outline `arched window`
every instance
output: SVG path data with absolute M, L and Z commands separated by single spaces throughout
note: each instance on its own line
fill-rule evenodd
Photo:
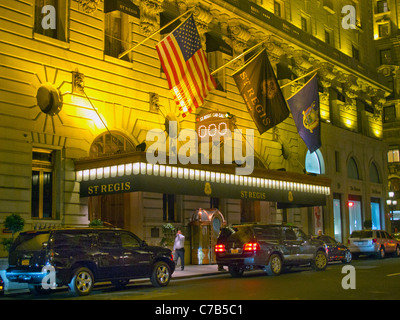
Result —
M 97 157 L 119 153 L 131 152 L 136 150 L 134 144 L 125 136 L 118 132 L 112 131 L 110 135 L 110 131 L 99 135 L 93 142 L 90 149 L 90 157 Z
M 310 153 L 310 151 L 307 151 L 305 162 L 305 168 L 308 173 L 320 174 L 324 174 L 325 172 L 325 167 L 323 158 L 322 154 L 319 149 L 315 151 L 316 152 Z
M 375 163 L 373 161 L 370 166 L 369 173 L 370 181 L 374 183 L 381 183 L 380 178 L 379 172 L 377 167 Z
M 360 178 L 357 164 L 354 158 L 352 157 L 351 156 L 348 162 L 347 169 L 348 178 L 356 180 L 360 180 Z

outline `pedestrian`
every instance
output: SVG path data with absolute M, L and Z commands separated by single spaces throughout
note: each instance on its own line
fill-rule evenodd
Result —
M 174 256 L 174 261 L 176 265 L 178 261 L 178 258 L 180 258 L 181 264 L 181 269 L 183 272 L 184 268 L 184 256 L 185 252 L 184 245 L 185 237 L 180 229 L 178 229 L 174 243 L 174 245 L 173 249 L 175 253 Z

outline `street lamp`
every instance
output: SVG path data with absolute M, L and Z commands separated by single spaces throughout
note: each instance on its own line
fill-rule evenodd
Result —
M 386 202 L 388 206 L 390 211 L 391 226 L 392 234 L 394 230 L 393 222 L 394 220 L 394 209 L 397 204 L 397 200 L 393 200 L 394 196 L 394 192 L 389 192 L 389 199 L 386 200 Z

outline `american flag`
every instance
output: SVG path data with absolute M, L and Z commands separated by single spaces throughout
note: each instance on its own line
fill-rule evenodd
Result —
M 159 57 L 168 81 L 169 87 L 179 108 L 185 118 L 187 112 L 191 113 L 194 107 L 196 109 L 202 105 L 208 93 L 212 90 L 216 88 L 216 83 L 210 73 L 208 62 L 205 54 L 202 48 L 199 34 L 192 15 L 161 41 L 156 46 Z

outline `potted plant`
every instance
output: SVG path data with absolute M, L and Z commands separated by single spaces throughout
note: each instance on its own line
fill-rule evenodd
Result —
M 99 227 L 103 226 L 103 222 L 99 219 L 95 219 L 93 220 L 89 223 L 89 227 Z
M 160 242 L 160 245 L 166 247 L 172 247 L 174 243 L 175 235 L 175 228 L 172 224 L 168 223 L 162 226 L 162 228 L 163 236 Z
M 13 243 L 15 234 L 23 230 L 25 222 L 25 221 L 20 215 L 16 214 L 11 214 L 5 218 L 4 223 L 3 221 L 4 226 L 7 230 L 11 231 L 12 236 L 10 240 L 9 238 L 2 239 L 2 243 L 4 247 L 4 249 L 8 252 L 10 248 L 12 243 Z

